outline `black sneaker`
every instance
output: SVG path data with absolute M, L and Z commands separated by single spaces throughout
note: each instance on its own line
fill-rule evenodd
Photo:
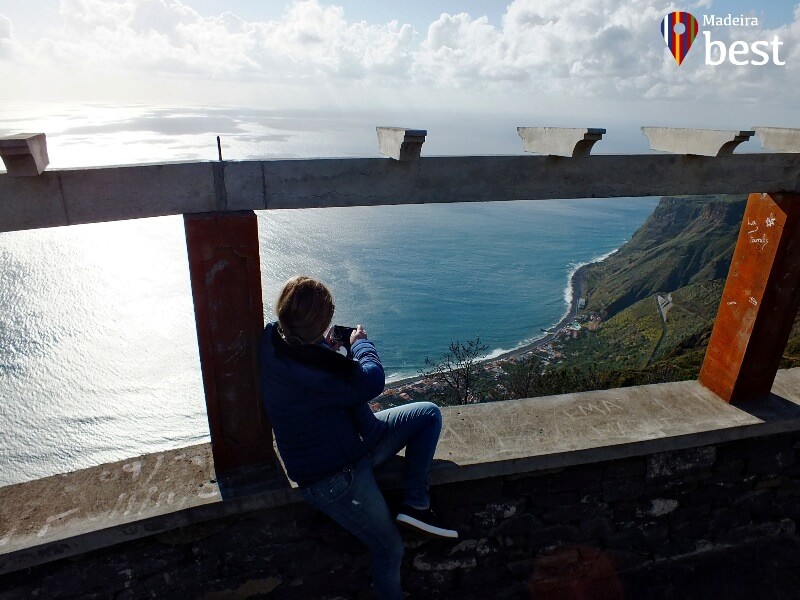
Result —
M 454 539 L 458 538 L 458 532 L 445 526 L 434 512 L 430 508 L 422 510 L 403 505 L 399 511 L 396 518 L 397 522 L 403 525 L 435 537 Z

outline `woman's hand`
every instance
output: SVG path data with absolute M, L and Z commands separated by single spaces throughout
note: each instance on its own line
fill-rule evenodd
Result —
M 367 339 L 367 334 L 362 325 L 358 324 L 355 329 L 351 334 L 350 338 L 350 342 L 351 346 L 358 340 L 363 339 Z
M 333 326 L 331 326 L 324 335 L 324 339 L 333 350 L 337 352 L 341 345 L 333 339 Z

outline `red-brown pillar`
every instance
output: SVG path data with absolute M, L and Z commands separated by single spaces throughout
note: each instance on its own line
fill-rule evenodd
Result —
M 777 193 L 773 194 L 754 193 L 749 196 L 739 236 L 711 337 L 699 378 L 700 383 L 728 402 L 764 397 L 770 393 L 792 326 L 800 306 L 800 194 Z
M 243 467 L 251 467 L 274 460 L 271 430 L 259 398 L 258 347 L 263 327 L 263 317 L 257 220 L 252 211 L 184 215 L 185 228 L 199 351 L 215 467 L 218 478 Z

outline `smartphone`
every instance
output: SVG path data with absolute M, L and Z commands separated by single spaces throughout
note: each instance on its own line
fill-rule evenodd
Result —
M 350 346 L 351 348 L 350 339 L 351 335 L 355 328 L 346 326 L 334 325 L 331 337 L 334 342 L 339 344 L 346 348 L 349 352 Z

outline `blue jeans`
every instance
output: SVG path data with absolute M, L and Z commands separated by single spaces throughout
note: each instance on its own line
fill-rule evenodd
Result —
M 366 544 L 371 549 L 373 565 L 373 582 L 378 599 L 401 600 L 403 596 L 400 578 L 400 568 L 404 550 L 403 542 L 393 518 L 375 481 L 373 468 L 383 463 L 405 447 L 404 502 L 416 508 L 427 508 L 429 504 L 427 477 L 442 426 L 441 414 L 437 405 L 427 402 L 418 402 L 377 412 L 375 416 L 388 424 L 388 430 L 372 453 L 332 476 L 302 489 L 303 496 L 311 505 L 323 512 Z

